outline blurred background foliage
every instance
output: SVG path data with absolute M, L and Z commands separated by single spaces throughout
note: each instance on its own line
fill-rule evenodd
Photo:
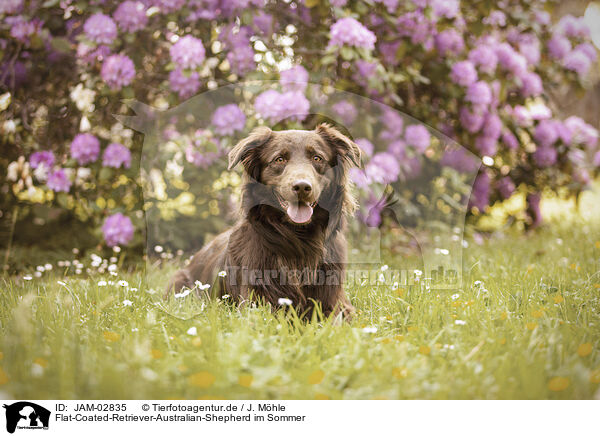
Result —
M 394 0 L 301 0 L 278 2 L 263 0 L 142 0 L 138 1 L 4 0 L 0 6 L 0 242 L 7 271 L 33 261 L 37 252 L 93 248 L 107 251 L 127 247 L 127 253 L 142 256 L 147 237 L 153 241 L 152 250 L 187 253 L 199 247 L 206 235 L 216 234 L 234 220 L 239 173 L 226 171 L 226 154 L 230 147 L 253 127 L 264 124 L 277 128 L 311 128 L 322 119 L 312 113 L 320 98 L 306 83 L 315 83 L 327 96 L 338 90 L 363 96 L 416 119 L 384 111 L 378 121 L 383 127 L 367 132 L 371 119 L 363 118 L 364 107 L 335 102 L 331 121 L 342 128 L 360 124 L 366 169 L 352 173 L 363 204 L 360 220 L 369 228 L 395 227 L 393 215 L 409 227 L 427 218 L 418 211 L 440 186 L 455 185 L 457 208 L 470 197 L 459 174 L 469 174 L 479 167 L 470 161 L 471 154 L 483 160 L 469 203 L 470 222 L 484 231 L 512 222 L 521 229 L 541 224 L 540 199 L 543 193 L 574 198 L 591 186 L 600 165 L 596 128 L 598 123 L 597 45 L 599 6 L 593 2 L 416 0 L 405 2 Z M 231 84 L 255 81 L 273 80 L 277 88 L 243 93 L 232 102 L 198 108 L 210 122 L 199 128 L 195 120 L 161 118 L 149 137 L 127 117 L 140 116 L 127 101 L 134 100 L 146 104 L 150 124 L 154 113 L 168 114 L 194 96 Z M 418 120 L 463 145 L 469 153 L 437 149 L 441 136 L 432 130 L 407 128 Z M 142 149 L 150 143 L 165 151 L 159 164 L 144 169 Z M 169 230 L 150 234 L 146 219 L 170 221 Z M 386 184 L 396 192 L 393 214 L 384 198 Z M 449 198 L 438 209 L 449 208 Z

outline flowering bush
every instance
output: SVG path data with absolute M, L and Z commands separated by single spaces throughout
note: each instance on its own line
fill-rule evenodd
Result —
M 474 184 L 470 205 L 478 214 L 517 191 L 524 193 L 536 209 L 541 189 L 565 190 L 576 195 L 599 173 L 598 131 L 578 117 L 561 119 L 546 90 L 582 88 L 598 56 L 589 40 L 590 32 L 582 18 L 567 15 L 552 23 L 548 2 L 468 2 L 456 0 L 373 1 L 369 2 L 294 0 L 285 3 L 262 0 L 148 0 L 72 2 L 9 0 L 0 3 L 0 113 L 3 168 L 9 169 L 0 175 L 3 191 L 2 210 L 19 222 L 48 223 L 66 214 L 84 223 L 109 246 L 142 243 L 143 213 L 158 213 L 167 218 L 205 224 L 208 231 L 217 231 L 232 198 L 217 192 L 234 184 L 225 171 L 224 155 L 241 133 L 261 123 L 299 128 L 310 126 L 314 95 L 307 98 L 307 82 L 363 95 L 409 115 L 449 136 L 482 159 L 485 164 Z M 352 178 L 365 193 L 362 199 L 375 207 L 363 218 L 371 225 L 380 225 L 382 206 L 370 187 L 374 184 L 393 184 L 407 205 L 417 202 L 419 181 L 436 162 L 452 171 L 472 171 L 477 168 L 460 149 L 439 156 L 432 152 L 430 130 L 416 124 L 408 125 L 391 109 L 378 120 L 369 119 L 362 108 L 341 100 L 332 107 L 340 124 L 381 122 L 385 127 L 374 137 L 357 138 L 365 154 L 365 169 L 353 171 Z M 170 153 L 161 172 L 147 175 L 157 195 L 142 203 L 138 181 L 141 136 L 121 124 L 118 115 L 131 115 L 126 99 L 136 99 L 160 110 L 175 108 L 187 98 L 226 84 L 256 80 L 277 80 L 281 87 L 240 96 L 240 101 L 201 109 L 210 112 L 211 127 L 181 132 L 176 121 L 162 127 L 161 138 Z M 198 195 L 187 195 L 191 184 L 180 177 L 183 172 L 194 174 Z M 175 245 L 185 246 L 185 224 Z M 530 219 L 539 222 L 539 210 Z

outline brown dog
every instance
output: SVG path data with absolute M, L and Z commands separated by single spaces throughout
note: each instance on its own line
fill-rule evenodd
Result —
M 354 212 L 355 202 L 349 191 L 348 168 L 352 165 L 360 166 L 361 158 L 360 150 L 355 143 L 335 129 L 323 123 L 312 131 L 295 130 L 275 131 L 265 127 L 257 128 L 229 152 L 229 170 L 241 162 L 245 170 L 241 209 L 242 217 L 234 227 L 218 236 L 195 255 L 188 266 L 174 274 L 166 293 L 186 287 L 193 288 L 196 281 L 213 284 L 213 295 L 228 294 L 239 302 L 257 296 L 274 307 L 291 302 L 299 312 L 309 314 L 316 303 L 320 305 L 325 316 L 341 312 L 348 316 L 354 310 L 346 296 L 342 286 L 346 262 L 345 215 Z

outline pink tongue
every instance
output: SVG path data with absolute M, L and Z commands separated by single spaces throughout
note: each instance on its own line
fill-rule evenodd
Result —
M 290 218 L 293 222 L 301 224 L 301 223 L 305 223 L 310 220 L 313 212 L 312 208 L 308 205 L 304 203 L 296 204 L 290 203 L 287 209 L 287 213 Z

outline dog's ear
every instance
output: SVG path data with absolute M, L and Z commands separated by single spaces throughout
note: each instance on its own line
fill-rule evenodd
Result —
M 362 168 L 361 151 L 357 144 L 333 127 L 325 123 L 322 123 L 316 127 L 315 131 L 337 152 L 339 156 L 355 165 L 357 167 Z
M 232 148 L 228 155 L 228 162 L 229 160 L 228 169 L 231 170 L 241 161 L 245 161 L 249 156 L 253 150 L 259 147 L 268 141 L 272 133 L 271 129 L 267 127 L 258 127 L 253 130 L 248 137 L 242 140 Z

